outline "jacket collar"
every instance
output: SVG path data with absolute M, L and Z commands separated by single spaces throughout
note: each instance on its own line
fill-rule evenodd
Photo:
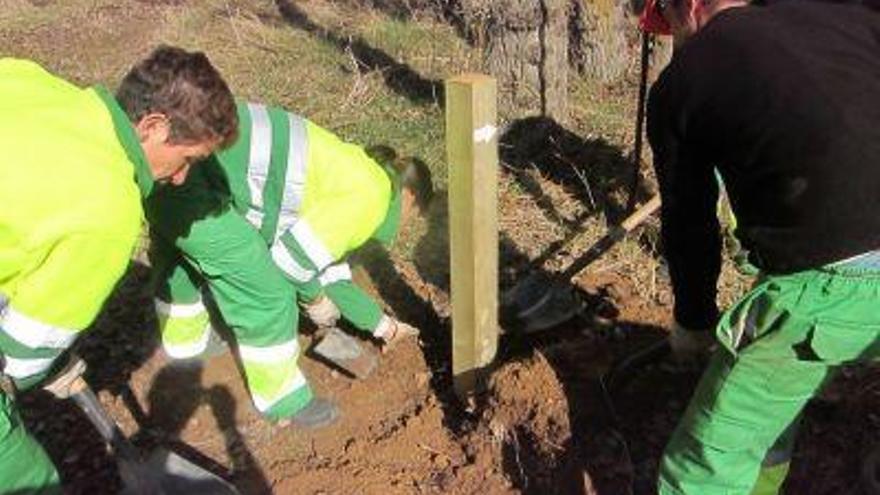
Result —
M 142 198 L 146 198 L 152 193 L 155 182 L 153 175 L 134 129 L 127 115 L 107 89 L 102 86 L 94 86 L 93 89 L 105 104 L 111 115 L 117 137 L 129 159 L 133 163 L 135 171 L 135 178 L 141 193 Z

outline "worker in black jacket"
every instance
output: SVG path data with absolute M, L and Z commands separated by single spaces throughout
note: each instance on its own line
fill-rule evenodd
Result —
M 671 439 L 660 466 L 660 494 L 721 494 L 776 493 L 788 469 L 787 457 L 766 454 L 789 451 L 803 406 L 841 365 L 880 356 L 880 36 L 880 12 L 856 3 L 840 4 L 811 1 L 778 2 L 758 8 L 740 0 L 649 0 L 641 22 L 647 31 L 673 34 L 677 48 L 672 61 L 652 88 L 648 109 L 648 133 L 663 202 L 662 237 L 675 295 L 674 321 L 669 342 L 678 356 L 694 355 L 718 344 L 691 403 Z M 736 234 L 762 273 L 752 290 L 721 315 L 716 304 L 721 245 L 715 207 L 718 195 L 715 168 L 722 175 L 738 224 Z

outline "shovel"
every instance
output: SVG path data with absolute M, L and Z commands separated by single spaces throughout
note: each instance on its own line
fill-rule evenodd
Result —
M 358 339 L 347 334 L 336 327 L 330 327 L 326 331 L 320 341 L 312 348 L 311 353 L 319 360 L 332 367 L 337 368 L 353 378 L 363 379 L 370 375 L 377 365 L 378 359 L 375 353 L 365 348 Z
M 240 495 L 235 487 L 218 476 L 198 466 L 176 454 L 160 447 L 153 450 L 146 459 L 142 458 L 139 451 L 132 445 L 115 423 L 108 415 L 84 380 L 80 376 L 72 387 L 76 392 L 71 397 L 82 410 L 114 452 L 124 487 L 122 493 L 129 495 L 174 495 L 178 494 L 197 495 Z
M 504 294 L 501 303 L 505 329 L 512 333 L 533 333 L 551 328 L 572 318 L 583 309 L 583 303 L 572 289 L 570 280 L 587 266 L 597 260 L 626 235 L 660 208 L 660 196 L 654 196 L 592 246 L 563 272 L 558 273 L 535 272 L 528 275 Z

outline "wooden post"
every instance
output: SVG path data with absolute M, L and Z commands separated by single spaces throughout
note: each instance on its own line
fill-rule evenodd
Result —
M 488 76 L 479 74 L 466 74 L 446 81 L 446 134 L 449 182 L 449 210 L 453 349 L 452 362 L 455 389 L 459 396 L 466 399 L 478 386 L 481 376 L 480 370 L 493 360 L 497 351 L 498 329 L 497 315 L 498 280 L 497 180 L 498 154 L 496 119 L 496 80 Z

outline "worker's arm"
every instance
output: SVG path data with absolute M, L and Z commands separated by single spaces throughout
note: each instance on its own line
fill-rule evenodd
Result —
M 26 389 L 44 378 L 56 357 L 69 347 L 81 331 L 91 324 L 128 265 L 136 237 L 136 230 L 129 235 L 106 235 L 83 233 L 70 235 L 58 242 L 47 258 L 16 286 L 0 316 L 0 338 L 3 342 L 3 372 L 14 380 L 18 388 Z
M 668 264 L 675 297 L 675 318 L 678 323 L 688 329 L 708 329 L 713 327 L 718 317 L 716 298 L 721 256 L 720 232 L 716 212 L 718 189 L 712 164 L 699 154 L 699 146 L 695 146 L 694 125 L 683 112 L 681 102 L 683 90 L 667 78 L 662 78 L 652 90 L 649 103 L 647 132 L 654 154 L 654 160 L 662 201 L 661 213 L 663 250 Z
M 314 255 L 310 256 L 309 251 L 303 244 L 312 243 L 311 252 L 320 249 L 327 253 L 324 259 L 333 257 L 321 244 L 319 239 L 310 233 L 306 237 L 301 234 L 295 236 L 295 228 L 283 234 L 271 249 L 272 257 L 294 286 L 298 287 L 297 292 L 308 294 L 317 292 L 314 286 L 318 286 L 336 306 L 343 317 L 357 328 L 373 334 L 387 318 L 380 307 L 374 300 L 352 281 L 350 268 L 346 262 L 332 263 L 319 270 L 320 261 L 315 261 Z
M 318 277 L 325 293 L 336 306 L 344 318 L 357 328 L 372 334 L 378 327 L 384 315 L 380 305 L 352 280 L 352 274 L 349 265 L 343 262 L 329 267 Z

